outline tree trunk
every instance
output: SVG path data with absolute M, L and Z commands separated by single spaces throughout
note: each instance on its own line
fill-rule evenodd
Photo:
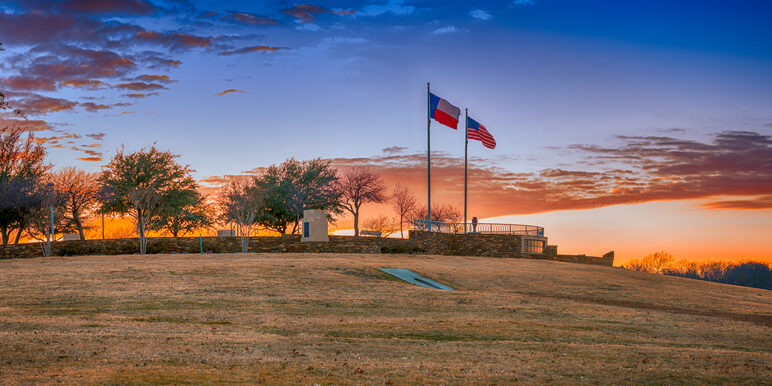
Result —
M 242 253 L 247 253 L 248 251 L 248 247 L 249 237 L 247 236 L 242 236 L 241 239 L 241 249 Z
M 3 247 L 4 245 L 5 247 L 8 243 L 8 240 L 10 235 L 8 231 L 7 226 L 3 225 L 4 226 L 0 227 L 0 233 L 2 236 Z
M 85 236 L 81 220 L 80 219 L 79 213 L 73 210 L 72 213 L 73 219 L 75 223 L 76 228 L 79 234 L 80 240 L 85 240 Z
M 403 228 L 404 220 L 403 216 L 400 216 L 400 234 L 402 239 L 404 239 L 404 237 Z
M 355 235 L 353 236 L 358 237 L 359 235 L 359 212 L 358 208 L 357 208 L 354 213 L 354 225 Z
M 20 239 L 25 225 L 24 221 L 22 220 L 19 225 L 15 238 L 14 244 L 19 244 Z
M 137 218 L 138 224 L 137 224 L 140 241 L 139 252 L 141 254 L 145 254 L 146 250 L 146 240 L 145 236 L 144 221 L 143 214 L 140 210 L 138 213 L 139 215 Z

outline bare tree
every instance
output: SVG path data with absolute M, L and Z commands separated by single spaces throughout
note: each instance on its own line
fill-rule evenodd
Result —
M 56 240 L 56 233 L 64 234 L 72 230 L 71 223 L 64 217 L 66 197 L 57 190 L 55 186 L 50 180 L 50 176 L 40 181 L 35 187 L 35 194 L 40 200 L 38 204 L 28 208 L 25 217 L 26 233 L 31 238 L 41 241 L 41 245 L 43 256 L 50 256 L 52 252 L 52 242 Z
M 432 205 L 432 222 L 437 222 L 458 223 L 463 221 L 462 211 L 458 207 L 447 204 Z M 428 219 L 427 207 L 425 206 L 418 207 L 412 212 L 409 219 L 415 220 L 416 219 Z
M 354 224 L 355 236 L 359 236 L 359 218 L 361 206 L 366 203 L 383 203 L 386 199 L 386 189 L 380 176 L 372 170 L 365 168 L 352 168 L 342 172 L 338 184 L 339 191 L 341 195 L 341 206 L 354 216 Z
M 393 233 L 397 230 L 397 223 L 396 219 L 383 215 L 368 219 L 363 222 L 363 227 L 366 229 L 380 232 L 382 238 Z
M 659 251 L 652 254 L 646 256 L 642 258 L 642 264 L 648 268 L 649 272 L 658 273 L 662 273 L 662 270 L 669 265 L 675 260 L 672 254 L 664 251 Z
M 219 203 L 222 213 L 223 220 L 227 222 L 235 222 L 241 238 L 241 245 L 242 253 L 246 253 L 248 249 L 249 236 L 253 229 L 257 225 L 256 221 L 258 213 L 261 209 L 263 205 L 264 195 L 264 191 L 258 187 L 255 180 L 247 182 L 233 182 L 224 188 L 219 197 Z
M 404 239 L 403 226 L 407 218 L 409 218 L 410 213 L 416 209 L 417 203 L 415 196 L 408 188 L 400 184 L 398 184 L 394 189 L 391 199 L 393 208 L 397 213 L 399 217 L 399 225 L 400 237 Z
M 672 254 L 664 251 L 659 251 L 639 259 L 633 259 L 622 265 L 624 268 L 641 272 L 658 273 L 656 274 L 662 273 L 666 268 L 670 267 L 675 260 Z
M 52 174 L 52 179 L 57 191 L 61 193 L 66 199 L 66 216 L 78 233 L 81 240 L 85 240 L 84 227 L 83 223 L 85 219 L 91 212 L 98 202 L 100 187 L 97 173 L 88 173 L 74 167 L 66 167 Z

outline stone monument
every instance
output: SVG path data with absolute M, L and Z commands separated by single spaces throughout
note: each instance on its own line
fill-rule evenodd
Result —
M 308 210 L 304 210 L 302 222 L 302 235 L 301 242 L 329 242 L 328 231 L 328 221 L 326 213 L 324 210 L 319 210 L 312 209 Z

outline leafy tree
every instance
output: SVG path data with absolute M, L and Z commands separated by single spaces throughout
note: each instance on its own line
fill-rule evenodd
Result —
M 398 184 L 394 189 L 391 197 L 392 205 L 399 218 L 399 225 L 400 237 L 404 239 L 403 226 L 411 212 L 415 211 L 417 207 L 417 201 L 415 195 L 405 186 Z
M 153 221 L 159 217 L 175 191 L 175 187 L 179 187 L 186 179 L 190 178 L 191 171 L 188 165 L 182 166 L 174 160 L 179 156 L 165 151 L 160 151 L 153 146 L 149 149 L 144 149 L 128 154 L 121 148 L 104 169 L 98 180 L 106 187 L 103 197 L 102 210 L 108 213 L 129 214 L 135 221 L 140 240 L 140 253 L 145 254 L 147 245 L 146 232 L 152 227 Z
M 18 243 L 22 232 L 25 228 L 25 216 L 31 207 L 39 204 L 39 198 L 34 194 L 36 183 L 50 166 L 43 163 L 45 150 L 42 144 L 36 143 L 31 131 L 25 141 L 20 138 L 24 130 L 20 128 L 12 129 L 5 127 L 0 130 L 0 235 L 4 246 L 8 244 L 11 233 L 16 231 L 16 239 L 14 243 Z M 23 113 L 7 102 L 4 94 L 0 91 L 0 112 L 10 110 L 13 115 L 24 117 Z
M 22 139 L 23 129 L 19 128 L 7 129 L 0 130 L 0 234 L 4 245 L 8 244 L 11 232 L 16 231 L 16 243 L 18 243 L 22 231 L 25 227 L 25 218 L 31 208 L 40 204 L 41 199 L 36 188 L 45 173 L 52 166 L 43 162 L 46 152 L 42 144 L 35 142 L 33 133 L 29 133 L 26 138 Z M 0 97 L 0 104 L 5 103 Z
M 100 186 L 98 178 L 98 173 L 88 173 L 74 167 L 66 167 L 52 174 L 52 180 L 56 189 L 65 199 L 65 205 L 66 209 L 64 215 L 70 224 L 78 233 L 81 240 L 85 240 L 84 227 L 84 222 L 95 208 L 99 200 Z
M 210 214 L 211 209 L 205 203 L 206 197 L 197 191 L 198 185 L 190 175 L 186 176 L 173 182 L 171 186 L 166 193 L 165 200 L 161 203 L 161 207 L 157 216 L 153 218 L 150 227 L 153 230 L 163 230 L 169 232 L 175 238 L 184 235 L 197 229 L 206 228 L 212 226 L 213 224 Z
M 336 185 L 338 178 L 335 170 L 331 168 L 330 161 L 319 159 L 301 162 L 291 158 L 279 165 L 272 165 L 257 179 L 256 183 L 264 193 L 264 207 L 259 211 L 257 221 L 265 227 L 284 234 L 292 223 L 291 234 L 299 231 L 300 220 L 305 209 L 317 209 L 326 210 L 331 218 L 332 214 L 340 213 L 339 200 L 340 195 Z
M 253 228 L 256 224 L 257 215 L 263 206 L 264 196 L 264 191 L 256 184 L 256 180 L 242 182 L 232 182 L 221 191 L 219 198 L 219 202 L 222 215 L 222 219 L 226 222 L 235 222 L 241 238 L 241 246 L 243 254 L 248 251 L 248 246 L 249 236 Z
M 351 168 L 342 173 L 338 183 L 338 188 L 341 195 L 341 206 L 354 216 L 354 226 L 355 236 L 359 236 L 359 218 L 361 206 L 366 203 L 383 203 L 386 199 L 386 189 L 380 176 L 375 172 L 366 168 Z

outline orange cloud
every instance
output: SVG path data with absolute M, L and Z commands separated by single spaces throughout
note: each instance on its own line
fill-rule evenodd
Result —
M 214 95 L 218 96 L 222 96 L 231 93 L 245 93 L 245 91 L 236 89 L 230 89 L 214 94 Z
M 69 79 L 61 82 L 62 85 L 67 86 L 84 88 L 95 89 L 101 88 L 107 86 L 107 84 L 99 80 L 87 79 Z
M 147 74 L 136 77 L 136 79 L 147 82 L 175 82 L 167 75 L 150 75 Z
M 149 93 L 133 93 L 125 94 L 125 96 L 132 98 L 138 99 L 143 98 L 150 96 L 159 95 L 159 93 L 157 92 L 151 92 Z
M 53 128 L 46 122 L 42 120 L 35 120 L 13 119 L 4 118 L 0 115 L 0 128 L 7 129 L 23 128 L 24 130 L 31 131 L 40 131 L 53 130 Z
M 709 209 L 749 209 L 753 210 L 762 209 L 768 209 L 772 208 L 772 195 L 764 196 L 746 200 L 723 200 L 704 203 L 702 206 Z
M 102 161 L 102 157 L 81 157 L 75 159 L 78 160 L 88 162 L 98 162 Z
M 770 206 L 772 194 L 772 137 L 750 132 L 725 132 L 716 135 L 711 144 L 665 137 L 622 137 L 623 144 L 619 147 L 607 148 L 585 145 L 571 146 L 582 161 L 576 165 L 592 163 L 600 157 L 606 160 L 606 165 L 615 165 L 620 167 L 597 170 L 569 170 L 558 168 L 545 169 L 536 172 L 516 173 L 493 166 L 487 160 L 472 158 L 469 165 L 469 210 L 479 217 L 490 217 L 511 214 L 529 214 L 561 210 L 584 209 L 655 201 L 703 198 L 714 196 L 754 196 L 750 200 L 719 201 L 706 204 L 705 208 L 765 208 Z M 380 156 L 356 158 L 336 158 L 331 160 L 335 167 L 367 166 L 377 170 L 388 185 L 402 184 L 412 190 L 419 200 L 426 202 L 426 154 L 400 154 L 388 152 Z M 451 157 L 442 153 L 432 153 L 432 202 L 461 206 L 463 202 L 464 170 L 463 159 Z

